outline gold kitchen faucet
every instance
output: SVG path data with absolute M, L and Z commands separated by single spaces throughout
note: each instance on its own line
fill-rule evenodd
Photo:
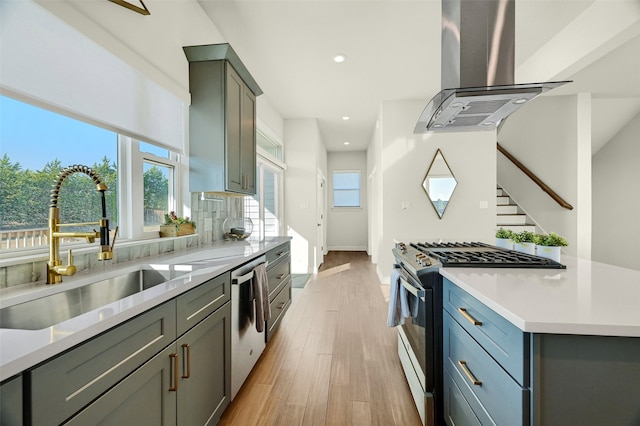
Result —
M 62 282 L 62 276 L 70 276 L 75 274 L 77 269 L 73 262 L 72 251 L 69 249 L 67 265 L 62 265 L 59 252 L 60 240 L 64 238 L 85 238 L 88 243 L 93 243 L 96 238 L 100 238 L 100 247 L 98 253 L 98 260 L 109 260 L 113 258 L 113 249 L 118 230 L 118 226 L 115 229 L 113 241 L 109 246 L 109 222 L 106 216 L 106 209 L 105 192 L 108 188 L 103 182 L 101 177 L 89 167 L 82 165 L 73 165 L 63 169 L 57 177 L 50 194 L 50 202 L 48 226 L 49 248 L 49 259 L 47 263 L 47 284 L 53 284 Z M 98 222 L 71 223 L 67 224 L 60 223 L 60 210 L 58 203 L 60 189 L 65 180 L 74 173 L 83 173 L 89 176 L 96 185 L 96 190 L 101 193 L 102 217 Z M 59 228 L 74 226 L 86 226 L 88 225 L 98 225 L 101 230 L 90 232 L 62 232 Z

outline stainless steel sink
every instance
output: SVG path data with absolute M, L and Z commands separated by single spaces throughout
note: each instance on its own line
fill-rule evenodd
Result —
M 179 274 L 175 271 L 168 271 L 143 268 L 116 276 L 81 287 L 71 289 L 16 305 L 0 309 L 0 328 L 37 330 L 46 328 L 66 320 L 101 307 L 105 305 L 170 280 Z

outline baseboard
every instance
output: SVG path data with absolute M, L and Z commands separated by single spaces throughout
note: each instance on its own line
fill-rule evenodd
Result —
M 365 251 L 366 253 L 367 247 L 365 246 L 328 246 L 327 251 Z

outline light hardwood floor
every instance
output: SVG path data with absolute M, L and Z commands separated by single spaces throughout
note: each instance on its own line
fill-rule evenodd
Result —
M 283 321 L 237 396 L 222 416 L 221 425 L 419 425 L 420 421 L 397 356 L 397 331 L 386 326 L 387 304 L 373 265 L 365 252 L 329 252 L 318 275 L 312 277 L 304 289 L 293 289 L 293 302 Z

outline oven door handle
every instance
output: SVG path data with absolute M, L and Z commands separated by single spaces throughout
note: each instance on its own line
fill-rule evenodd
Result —
M 400 277 L 401 283 L 405 289 L 413 295 L 419 298 L 423 301 L 425 301 L 425 290 L 423 289 L 419 289 L 409 283 L 404 276 L 403 277 L 401 273 Z

